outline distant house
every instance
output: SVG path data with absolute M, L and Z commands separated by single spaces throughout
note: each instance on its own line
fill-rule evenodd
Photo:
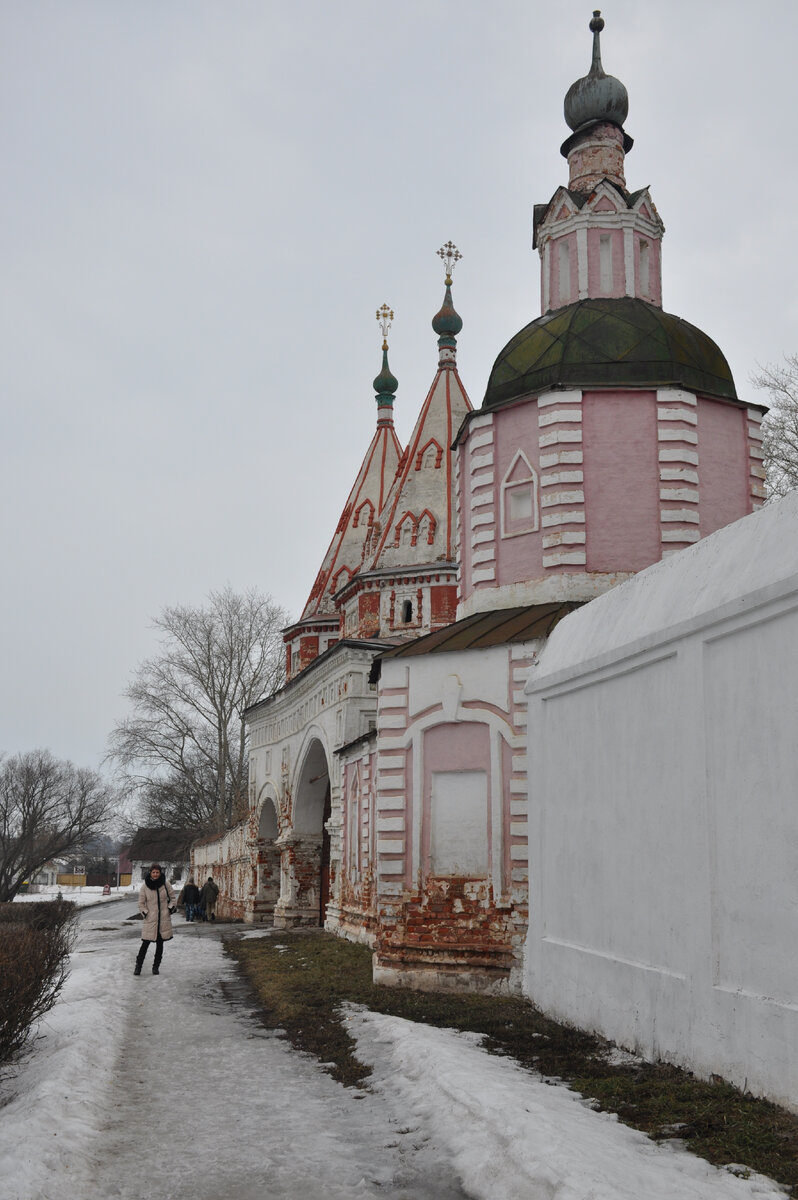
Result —
M 138 829 L 125 852 L 130 861 L 131 884 L 135 886 L 141 883 L 153 863 L 158 863 L 169 882 L 183 883 L 189 872 L 192 835 L 189 832 L 160 827 Z
M 31 890 L 40 887 L 50 887 L 56 885 L 58 875 L 64 868 L 64 864 L 58 862 L 54 860 L 46 863 L 31 875 L 30 882 Z

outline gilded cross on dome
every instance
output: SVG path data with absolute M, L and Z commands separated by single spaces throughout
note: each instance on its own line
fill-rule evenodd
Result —
M 376 312 L 376 317 L 377 321 L 380 326 L 383 337 L 383 343 L 382 350 L 388 350 L 387 337 L 387 333 L 391 326 L 394 317 L 394 313 L 385 302 Z
M 462 257 L 461 253 L 451 240 L 446 243 L 436 252 L 441 258 L 446 268 L 446 278 L 445 282 L 446 286 L 451 286 L 452 283 L 451 274 L 456 264 Z

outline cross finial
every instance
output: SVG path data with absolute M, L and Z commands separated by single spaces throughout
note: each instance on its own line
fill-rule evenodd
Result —
M 388 331 L 391 327 L 392 321 L 394 317 L 394 313 L 385 302 L 376 312 L 376 318 L 381 330 L 383 337 L 383 343 L 382 350 L 388 350 L 387 335 Z
M 436 252 L 442 260 L 446 269 L 446 278 L 445 282 L 446 286 L 451 286 L 452 281 L 451 274 L 456 264 L 462 257 L 462 254 L 451 240 L 446 243 Z

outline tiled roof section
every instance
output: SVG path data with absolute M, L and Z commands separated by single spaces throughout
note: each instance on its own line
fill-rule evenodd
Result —
M 638 298 L 585 299 L 548 313 L 527 325 L 506 345 L 494 363 L 482 408 L 489 409 L 522 397 L 559 387 L 594 387 L 649 388 L 676 386 L 714 397 L 737 400 L 737 394 L 729 366 L 719 347 L 697 327 Z
M 487 648 L 499 645 L 524 642 L 548 636 L 563 617 L 580 606 L 580 602 L 565 602 L 516 607 L 474 614 L 410 643 L 384 652 L 380 658 L 408 657 L 424 654 Z
M 138 828 L 127 850 L 130 861 L 149 862 L 181 862 L 189 859 L 193 837 L 188 831 L 160 827 Z

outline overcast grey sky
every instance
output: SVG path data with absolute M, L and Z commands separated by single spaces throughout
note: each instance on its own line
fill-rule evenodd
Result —
M 538 257 L 531 249 L 532 208 L 567 180 L 562 103 L 567 87 L 590 68 L 590 2 L 407 0 L 390 6 L 367 0 L 286 4 L 269 0 L 0 0 L 1 316 L 2 689 L 0 751 L 46 746 L 87 766 L 100 763 L 132 668 L 156 646 L 150 620 L 166 603 L 200 603 L 211 588 L 258 586 L 299 615 L 375 424 L 372 380 L 381 363 L 375 309 L 385 301 L 396 310 L 389 362 L 399 381 L 395 424 L 404 442 L 435 372 L 437 345 L 429 323 L 442 300 L 442 268 L 434 250 L 451 237 L 465 255 L 455 274 L 455 302 L 463 320 L 458 366 L 473 403 L 480 405 L 493 360 L 510 337 L 539 313 Z M 607 0 L 602 60 L 629 90 L 627 182 L 632 189 L 648 184 L 664 221 L 664 307 L 704 328 L 727 354 L 741 395 L 763 400 L 747 383 L 752 369 L 798 348 L 795 233 L 798 7 L 793 0 L 675 0 L 659 3 Z

